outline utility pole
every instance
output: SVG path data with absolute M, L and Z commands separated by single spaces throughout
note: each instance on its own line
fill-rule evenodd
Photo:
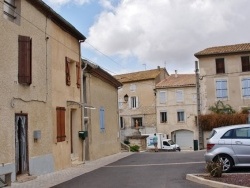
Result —
M 199 75 L 198 61 L 195 61 L 195 66 L 196 80 L 196 84 L 197 100 L 197 118 L 198 134 L 199 148 L 200 150 L 204 148 L 204 146 L 203 141 L 204 143 L 203 136 L 203 132 L 199 121 L 199 117 L 201 114 L 201 109 L 200 92 Z

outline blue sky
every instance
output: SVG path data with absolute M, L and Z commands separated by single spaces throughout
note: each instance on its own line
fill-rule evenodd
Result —
M 250 42 L 250 25 L 248 24 L 250 16 L 249 8 L 250 4 L 250 0 L 144 0 L 45 0 L 45 2 L 87 37 L 87 41 L 82 44 L 82 58 L 86 58 L 112 74 L 117 74 L 140 71 L 148 69 L 154 69 L 158 66 L 165 67 L 170 74 L 174 74 L 175 69 L 180 73 L 194 73 L 194 67 L 196 59 L 193 54 L 211 46 L 219 46 Z

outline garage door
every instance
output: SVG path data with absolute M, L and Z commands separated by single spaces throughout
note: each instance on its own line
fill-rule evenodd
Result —
M 192 131 L 186 130 L 178 130 L 180 131 L 176 131 L 176 142 L 181 148 L 182 149 L 187 150 L 185 149 L 191 150 L 189 149 L 193 150 L 193 143 L 194 133 Z

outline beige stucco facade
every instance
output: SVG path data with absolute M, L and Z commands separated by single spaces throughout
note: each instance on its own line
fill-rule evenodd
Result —
M 203 50 L 193 55 L 198 58 L 199 68 L 199 81 L 200 89 L 201 109 L 201 114 L 208 114 L 213 113 L 208 109 L 213 106 L 220 101 L 225 105 L 230 105 L 235 112 L 240 112 L 244 109 L 250 109 L 250 100 L 249 85 L 250 73 L 249 75 L 250 67 L 249 59 L 250 55 L 250 43 L 243 43 L 241 44 L 236 44 L 224 46 L 220 46 L 210 47 Z M 204 143 L 204 147 L 206 147 L 206 139 L 209 135 L 209 131 L 204 131 L 203 134 Z M 223 86 L 218 84 L 216 87 L 216 83 L 221 82 L 222 81 L 224 82 Z M 219 65 L 218 59 L 222 60 Z M 219 90 L 223 90 L 223 96 L 221 91 Z M 244 57 L 244 64 L 242 58 Z
M 75 62 L 79 62 L 80 55 L 80 51 L 78 39 L 64 30 L 48 18 L 27 0 L 16 1 L 17 8 L 21 16 L 17 17 L 14 22 L 4 18 L 4 14 L 2 10 L 0 17 L 1 43 L 0 52 L 2 63 L 0 71 L 1 91 L 0 102 L 0 148 L 1 152 L 0 157 L 0 163 L 3 164 L 0 168 L 0 174 L 11 173 L 11 179 L 15 182 L 17 170 L 17 147 L 16 143 L 18 139 L 17 128 L 22 120 L 25 125 L 24 131 L 28 131 L 25 135 L 25 152 L 27 155 L 25 172 L 34 175 L 38 175 L 51 172 L 71 166 L 71 142 L 73 139 L 73 155 L 78 157 L 81 161 L 83 156 L 82 143 L 78 136 L 78 131 L 81 130 L 81 108 L 77 105 L 69 105 L 68 101 L 81 102 L 81 94 L 80 89 L 75 85 L 76 77 Z M 32 40 L 32 83 L 28 85 L 18 83 L 18 35 L 29 36 Z M 66 141 L 60 143 L 56 141 L 56 107 L 66 107 L 65 130 L 66 128 Z M 72 61 L 71 80 L 71 86 L 66 86 L 65 81 L 65 57 L 69 57 Z M 70 128 L 71 124 L 74 138 L 71 139 Z M 0 3 L 1 11 L 4 3 Z
M 208 109 L 209 107 L 214 105 L 219 99 L 216 98 L 216 80 L 224 79 L 227 80 L 227 84 L 228 98 L 220 100 L 225 104 L 231 105 L 233 109 L 239 112 L 245 107 L 250 107 L 250 99 L 242 96 L 242 82 L 241 82 L 243 78 L 249 78 L 249 72 L 242 72 L 241 61 L 241 56 L 249 56 L 249 53 L 242 53 L 234 55 L 221 55 L 209 57 L 205 57 L 199 58 L 200 79 L 200 83 L 201 89 L 200 87 L 201 99 L 201 113 L 204 114 L 211 113 Z M 216 74 L 216 70 L 215 59 L 217 58 L 224 58 L 225 64 L 225 74 Z
M 121 151 L 120 137 L 119 134 L 119 121 L 118 106 L 117 102 L 118 98 L 118 87 L 122 84 L 117 82 L 114 86 L 110 81 L 115 79 L 110 75 L 97 66 L 89 67 L 84 72 L 84 87 L 86 88 L 84 91 L 86 106 L 90 106 L 96 109 L 86 108 L 84 114 L 85 128 L 88 132 L 88 136 L 85 140 L 85 154 L 86 160 L 95 160 L 99 158 L 118 153 Z M 98 73 L 93 73 L 92 69 L 93 70 Z M 109 79 L 106 79 L 108 75 Z M 101 125 L 103 122 L 103 128 Z M 103 115 L 100 114 L 103 113 Z
M 156 84 L 167 77 L 169 75 L 165 69 L 158 67 L 158 69 L 125 74 L 123 75 L 117 75 L 118 80 L 120 79 L 123 85 L 118 91 L 118 96 L 120 123 L 121 140 L 124 141 L 130 136 L 141 134 L 149 134 L 157 132 L 156 123 L 156 93 L 155 88 Z M 126 94 L 128 97 L 128 101 L 125 101 L 124 97 Z
M 178 143 L 181 147 L 181 149 L 193 149 L 193 140 L 198 139 L 198 131 L 196 123 L 197 112 L 196 93 L 196 87 L 195 86 L 191 87 L 179 87 L 161 89 L 157 89 L 157 96 L 156 103 L 157 108 L 156 112 L 157 116 L 157 132 L 166 134 L 168 138 L 169 138 Z M 190 133 L 190 137 L 185 140 L 186 145 L 178 142 L 178 134 L 182 131 L 184 135 L 185 132 Z M 178 102 L 176 99 L 176 91 L 183 91 L 184 98 L 182 102 Z M 164 92 L 166 95 L 166 100 L 164 104 L 164 102 L 160 102 L 159 97 L 159 92 Z M 177 114 L 180 111 L 184 112 L 184 121 L 178 121 Z M 167 122 L 161 122 L 161 112 L 167 112 Z

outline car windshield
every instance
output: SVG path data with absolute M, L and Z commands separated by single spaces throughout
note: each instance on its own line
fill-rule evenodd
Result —
M 213 129 L 210 133 L 209 137 L 206 139 L 209 139 L 213 137 L 217 132 L 214 130 Z

